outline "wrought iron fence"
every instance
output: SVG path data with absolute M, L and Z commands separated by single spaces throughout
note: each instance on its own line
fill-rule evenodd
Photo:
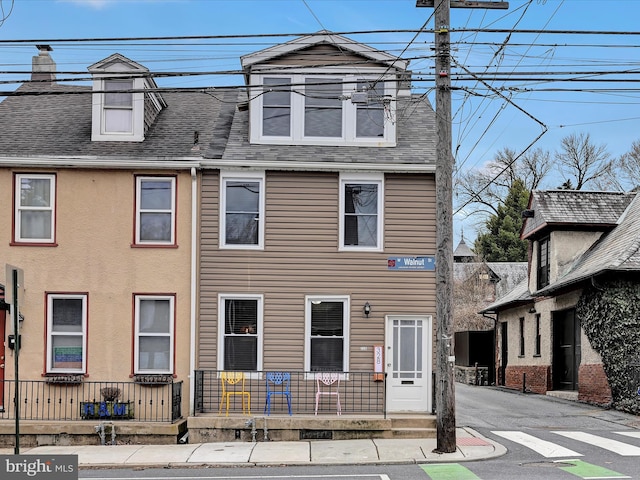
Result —
M 0 385 L 2 391 L 0 397 L 0 420 L 15 419 L 16 397 L 19 401 L 19 415 L 21 420 L 63 420 L 70 421 L 95 419 L 110 420 L 131 420 L 149 422 L 173 422 L 181 418 L 182 390 L 182 382 L 156 383 L 121 382 L 101 382 L 51 383 L 44 380 L 20 380 L 17 397 L 15 380 L 4 380 Z
M 235 386 L 226 386 L 223 391 L 222 378 L 222 371 L 214 370 L 195 370 L 195 414 L 216 413 L 223 415 L 246 413 L 247 401 L 252 413 L 265 413 L 268 406 L 271 414 L 288 414 L 290 401 L 292 414 L 316 414 L 316 397 L 318 401 L 318 414 L 336 414 L 338 395 L 317 395 L 318 389 L 316 377 L 320 372 L 290 371 L 289 398 L 283 394 L 283 386 L 275 387 L 281 394 L 271 395 L 267 405 L 267 371 L 244 372 L 244 395 L 240 381 Z M 382 373 L 366 372 L 339 372 L 340 383 L 331 387 L 337 388 L 342 414 L 377 414 L 386 415 L 385 402 L 386 379 Z

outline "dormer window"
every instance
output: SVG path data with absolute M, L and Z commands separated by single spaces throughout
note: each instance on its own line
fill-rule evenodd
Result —
M 133 94 L 131 91 L 133 88 L 133 80 L 104 80 L 104 108 L 103 112 L 104 118 L 104 133 L 132 133 L 133 121 Z
M 550 278 L 549 237 L 544 238 L 539 240 L 538 245 L 538 257 L 537 280 L 537 288 L 540 289 L 550 284 Z
M 351 75 L 339 75 L 297 74 L 280 76 L 272 75 L 252 75 L 252 82 L 260 86 L 252 90 L 251 123 L 251 142 L 266 144 L 388 146 L 395 146 L 395 103 L 391 84 L 372 78 L 361 78 Z
M 304 103 L 304 137 L 326 137 L 341 138 L 343 135 L 342 114 L 343 108 L 341 78 L 313 78 L 305 78 Z
M 136 63 L 119 54 L 114 54 L 106 59 L 93 65 L 89 69 L 93 77 L 92 120 L 92 141 L 132 141 L 139 142 L 144 141 L 146 131 L 166 105 L 161 95 L 157 91 L 157 86 L 146 68 Z

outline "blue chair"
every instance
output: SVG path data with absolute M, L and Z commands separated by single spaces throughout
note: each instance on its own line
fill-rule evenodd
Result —
M 264 410 L 266 415 L 270 415 L 271 403 L 271 395 L 283 395 L 286 397 L 288 408 L 288 414 L 292 416 L 290 385 L 291 374 L 287 372 L 266 372 L 266 401 Z

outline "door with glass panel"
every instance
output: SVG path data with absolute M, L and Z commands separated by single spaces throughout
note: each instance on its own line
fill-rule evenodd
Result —
M 432 351 L 431 342 L 432 320 L 431 316 L 412 316 L 401 315 L 387 317 L 385 356 L 385 362 L 387 377 L 387 412 L 415 412 L 430 413 L 432 400 L 431 389 L 431 365 Z

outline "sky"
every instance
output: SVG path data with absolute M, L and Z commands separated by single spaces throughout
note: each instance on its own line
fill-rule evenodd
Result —
M 456 172 L 480 169 L 505 147 L 520 152 L 529 147 L 555 152 L 559 150 L 561 139 L 572 134 L 588 133 L 595 144 L 605 146 L 613 157 L 629 151 L 633 142 L 640 139 L 640 84 L 636 84 L 640 73 L 640 0 L 511 0 L 508 9 L 451 9 L 452 71 L 452 149 L 456 158 Z M 307 34 L 329 30 L 409 60 L 414 75 L 413 92 L 426 94 L 434 106 L 433 8 L 418 8 L 414 0 L 0 0 L 0 91 L 14 91 L 22 80 L 28 80 L 36 44 L 45 43 L 53 47 L 52 55 L 59 71 L 87 73 L 87 67 L 117 52 L 157 72 L 204 72 L 208 75 L 170 77 L 156 81 L 162 87 L 230 86 L 242 84 L 242 77 L 228 73 L 240 70 L 240 56 Z M 471 246 L 480 225 L 454 207 L 454 249 L 463 231 L 465 240 Z M 134 40 L 143 37 L 213 37 L 182 40 Z M 560 170 L 550 177 L 548 188 L 558 187 L 564 180 Z

